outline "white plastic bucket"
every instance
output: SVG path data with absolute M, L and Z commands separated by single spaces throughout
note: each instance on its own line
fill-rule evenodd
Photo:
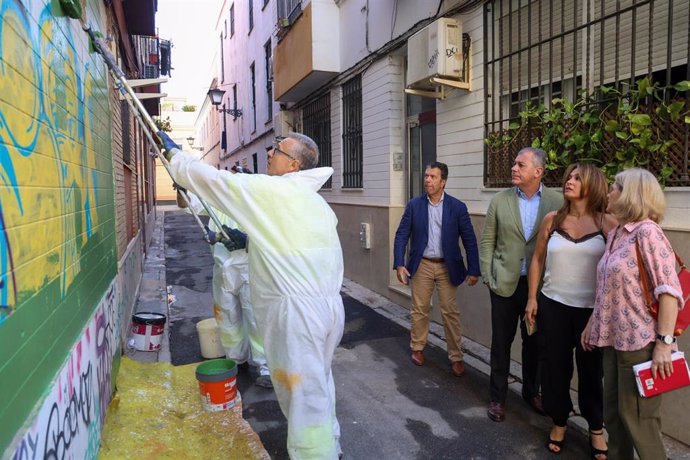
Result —
M 132 315 L 132 331 L 133 335 L 132 342 L 135 349 L 141 351 L 156 351 L 160 350 L 166 319 L 165 315 L 159 313 L 147 312 L 139 312 Z
M 202 356 L 207 359 L 211 359 L 225 357 L 225 351 L 220 340 L 219 329 L 215 318 L 208 318 L 197 323 L 196 325 Z

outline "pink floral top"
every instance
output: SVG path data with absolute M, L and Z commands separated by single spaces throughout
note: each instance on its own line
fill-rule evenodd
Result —
M 643 221 L 630 223 L 616 228 L 609 233 L 607 249 L 597 265 L 597 282 L 596 297 L 589 343 L 598 347 L 610 346 L 619 351 L 638 351 L 656 339 L 656 320 L 652 318 L 645 304 L 634 242 L 638 240 L 644 264 L 649 274 L 650 286 L 654 286 L 653 295 L 656 300 L 660 295 L 666 293 L 678 298 L 679 309 L 683 306 L 682 292 L 676 270 L 674 253 L 670 244 L 659 225 L 648 219 Z

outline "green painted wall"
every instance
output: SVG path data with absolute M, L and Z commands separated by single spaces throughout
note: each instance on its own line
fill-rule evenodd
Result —
M 106 68 L 98 54 L 89 52 L 88 36 L 82 31 L 80 21 L 63 16 L 58 1 L 0 0 L 0 387 L 1 453 L 25 423 L 34 407 L 50 389 L 58 370 L 62 367 L 115 277 L 117 269 L 110 116 Z M 105 25 L 103 1 L 87 0 L 84 15 L 86 22 L 98 30 Z

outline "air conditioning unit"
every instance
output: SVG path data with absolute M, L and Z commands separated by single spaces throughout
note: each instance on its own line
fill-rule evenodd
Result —
M 407 46 L 408 57 L 407 78 L 407 89 L 430 92 L 436 94 L 440 86 L 444 85 L 469 90 L 469 60 L 463 58 L 463 35 L 460 21 L 450 18 L 441 18 L 413 35 L 408 39 Z

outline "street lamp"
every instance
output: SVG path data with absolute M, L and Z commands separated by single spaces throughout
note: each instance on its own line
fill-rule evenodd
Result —
M 225 93 L 225 91 L 217 88 L 213 88 L 208 91 L 207 95 L 209 96 L 212 106 L 216 106 L 216 110 L 219 112 L 230 114 L 232 115 L 234 119 L 242 116 L 242 110 L 234 108 L 233 109 L 217 108 L 222 102 L 223 96 Z
M 196 150 L 203 151 L 203 147 L 200 147 L 194 146 L 194 142 L 195 138 L 192 136 L 190 136 L 186 138 L 186 139 L 191 149 Z

